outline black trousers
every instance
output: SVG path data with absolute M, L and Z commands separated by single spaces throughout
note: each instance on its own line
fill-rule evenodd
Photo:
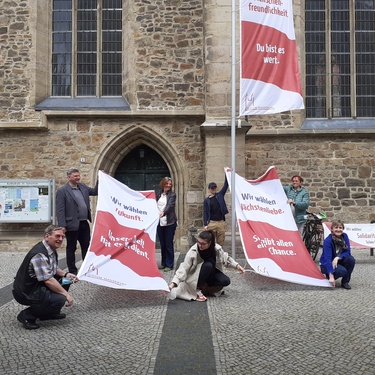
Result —
M 90 227 L 88 221 L 80 221 L 80 225 L 78 231 L 68 231 L 65 233 L 67 242 L 66 249 L 66 257 L 68 269 L 70 273 L 77 274 L 77 268 L 75 264 L 75 253 L 77 246 L 77 240 L 80 244 L 82 257 L 82 261 L 85 257 L 89 246 L 90 240 Z
M 197 287 L 198 289 L 202 289 L 206 285 L 210 287 L 214 286 L 218 286 L 223 287 L 230 285 L 230 278 L 223 273 L 215 267 L 212 263 L 207 261 L 202 264 L 198 280 Z
M 63 295 L 53 292 L 47 288 L 45 292 L 40 300 L 31 302 L 32 301 L 25 301 L 24 296 L 18 296 L 13 290 L 13 294 L 16 301 L 24 305 L 29 305 L 29 307 L 25 309 L 21 312 L 24 319 L 33 320 L 46 316 L 60 313 L 61 309 L 64 305 L 66 303 L 66 299 Z

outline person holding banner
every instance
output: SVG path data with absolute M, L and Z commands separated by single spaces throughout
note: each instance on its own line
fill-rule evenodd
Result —
M 195 300 L 201 302 L 207 301 L 205 294 L 218 295 L 223 294 L 222 288 L 230 284 L 230 278 L 223 273 L 223 266 L 235 268 L 244 274 L 245 270 L 241 266 L 228 255 L 228 253 L 223 251 L 222 247 L 215 242 L 215 236 L 213 231 L 202 231 L 198 236 L 197 243 L 190 248 L 185 257 L 184 261 L 177 270 L 169 286 L 170 290 L 176 288 L 176 297 L 187 301 Z
M 17 272 L 13 286 L 13 295 L 16 301 L 21 304 L 29 307 L 23 310 L 18 314 L 17 319 L 22 324 L 24 328 L 29 330 L 36 329 L 40 327 L 36 320 L 49 320 L 64 319 L 67 315 L 60 312 L 63 305 L 72 306 L 74 301 L 72 297 L 68 292 L 68 288 L 70 284 L 78 281 L 76 275 L 62 270 L 58 266 L 58 262 L 57 249 L 61 247 L 64 237 L 64 228 L 54 225 L 50 225 L 45 230 L 43 241 L 36 244 L 27 254 Z M 57 279 L 63 279 L 61 284 Z
M 342 231 L 345 229 L 343 221 L 338 220 L 336 221 L 332 221 L 331 228 L 331 234 L 324 240 L 323 247 L 323 252 L 320 261 L 321 272 L 326 276 L 332 286 L 335 287 L 335 280 L 342 277 L 341 286 L 345 289 L 349 290 L 351 287 L 349 283 L 355 264 L 355 259 L 351 254 L 350 243 L 348 235 Z
M 304 225 L 306 221 L 307 209 L 310 203 L 310 198 L 308 190 L 302 186 L 303 181 L 304 181 L 302 177 L 298 175 L 294 175 L 291 179 L 292 185 L 283 186 L 285 193 L 287 197 L 287 203 L 290 205 L 298 230 L 302 236 Z
M 225 215 L 228 214 L 228 211 L 224 197 L 228 189 L 228 182 L 226 177 L 223 187 L 220 191 L 217 191 L 217 184 L 214 182 L 209 183 L 208 188 L 210 193 L 208 197 L 204 201 L 204 229 L 214 231 L 215 235 L 216 241 L 220 246 L 224 246 L 225 236 Z
M 157 232 L 161 247 L 161 265 L 158 267 L 166 272 L 173 270 L 174 265 L 174 237 L 177 226 L 177 217 L 175 211 L 176 195 L 172 190 L 172 179 L 169 177 L 165 177 L 160 182 L 161 190 L 156 195 L 157 204 L 159 212 L 159 223 L 157 227 Z
M 98 196 L 98 181 L 93 189 L 80 182 L 80 173 L 78 169 L 74 168 L 70 168 L 67 172 L 68 182 L 57 190 L 56 195 L 56 209 L 58 225 L 64 227 L 66 239 L 66 255 L 69 272 L 77 274 L 77 270 L 75 254 L 78 240 L 81 248 L 82 261 L 85 257 L 90 243 L 90 227 L 88 221 L 91 221 L 91 213 L 89 196 Z

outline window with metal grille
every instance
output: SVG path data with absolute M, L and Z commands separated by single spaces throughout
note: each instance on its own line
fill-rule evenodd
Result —
M 305 0 L 306 71 L 306 117 L 315 119 L 322 118 L 330 119 L 341 118 L 366 118 L 375 117 L 375 107 L 374 103 L 375 89 L 375 13 L 374 0 Z
M 52 96 L 84 97 L 122 96 L 122 0 L 53 0 L 53 14 L 52 69 Z

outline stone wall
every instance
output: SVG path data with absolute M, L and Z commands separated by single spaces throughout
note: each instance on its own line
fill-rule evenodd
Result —
M 131 27 L 134 33 L 132 40 L 126 39 L 128 45 L 134 49 L 133 59 L 129 68 L 131 72 L 134 68 L 134 91 L 129 98 L 132 107 L 138 109 L 165 110 L 178 108 L 179 110 L 194 109 L 202 109 L 204 105 L 204 86 L 205 80 L 203 48 L 203 27 L 204 23 L 202 1 L 192 0 L 158 0 L 152 1 L 134 0 L 130 12 L 135 16 L 131 21 Z M 126 53 L 132 50 L 125 48 Z
M 31 118 L 38 118 L 39 114 L 35 115 L 35 111 L 30 112 L 29 108 L 30 104 L 29 98 L 33 80 L 32 71 L 30 61 L 30 50 L 33 45 L 33 35 L 30 11 L 27 6 L 27 2 L 18 2 L 0 1 L 0 41 L 1 48 L 0 59 L 0 90 L 1 94 L 0 101 L 0 121 L 24 121 Z
M 375 134 L 368 133 L 362 134 L 341 131 L 310 134 L 293 133 L 281 135 L 262 135 L 259 131 L 254 133 L 250 130 L 246 139 L 246 178 L 252 179 L 258 177 L 266 171 L 269 166 L 275 166 L 283 184 L 289 184 L 292 176 L 299 173 L 304 179 L 304 186 L 309 190 L 311 201 L 310 209 L 314 212 L 324 211 L 327 215 L 329 220 L 340 219 L 348 223 L 368 223 L 375 218 L 375 162 L 374 158 Z
M 137 120 L 130 116 L 126 119 L 73 117 L 69 119 L 60 117 L 50 118 L 48 122 L 48 131 L 28 131 L 8 130 L 3 132 L 0 141 L 0 169 L 2 173 L 2 179 L 56 179 L 56 189 L 66 182 L 66 172 L 69 167 L 76 167 L 80 169 L 82 181 L 92 187 L 95 183 L 98 170 L 104 170 L 113 175 L 118 165 L 130 150 L 141 144 L 145 144 L 153 148 L 164 158 L 172 175 L 177 196 L 177 212 L 179 223 L 176 237 L 178 246 L 186 247 L 188 228 L 202 226 L 202 201 L 187 204 L 187 191 L 203 192 L 204 188 L 204 141 L 200 132 L 201 117 L 167 117 L 157 118 L 147 116 Z M 1 223 L 0 234 L 3 240 L 13 239 L 14 233 L 25 238 L 36 232 L 42 233 L 45 225 L 37 224 L 27 224 Z M 96 199 L 94 197 L 92 205 L 94 212 Z M 81 158 L 85 158 L 85 163 L 80 163 Z
M 179 226 L 176 237 L 179 250 L 186 246 L 188 228 L 202 228 L 202 202 L 187 203 L 187 195 L 191 192 L 203 197 L 207 194 L 207 183 L 214 179 L 220 187 L 223 180 L 223 167 L 231 164 L 230 116 L 231 112 L 231 4 L 224 0 L 157 0 L 153 2 L 142 0 L 124 1 L 124 54 L 123 58 L 124 72 L 123 95 L 129 102 L 131 110 L 108 113 L 104 111 L 34 111 L 35 104 L 48 97 L 50 92 L 51 52 L 51 0 L 25 0 L 19 2 L 0 0 L 0 93 L 0 170 L 2 179 L 55 179 L 57 188 L 66 181 L 66 169 L 76 165 L 81 171 L 82 181 L 90 185 L 94 184 L 98 169 L 104 169 L 113 176 L 117 166 L 130 150 L 143 143 L 151 147 L 163 157 L 171 171 L 177 196 Z M 311 195 L 311 209 L 315 211 L 323 210 L 332 218 L 340 218 L 348 222 L 369 223 L 375 216 L 373 212 L 375 179 L 373 155 L 375 136 L 373 129 L 366 131 L 343 130 L 301 131 L 305 111 L 294 111 L 270 116 L 253 116 L 250 122 L 251 128 L 246 136 L 247 126 L 236 130 L 236 171 L 248 178 L 259 177 L 271 165 L 275 165 L 283 182 L 288 183 L 292 174 L 302 174 Z M 27 249 L 39 236 L 44 226 L 39 224 L 0 224 L 0 249 Z M 297 44 L 303 85 L 304 28 L 303 5 L 295 1 L 294 7 Z M 236 52 L 238 58 L 239 28 L 237 24 Z M 230 209 L 231 196 L 229 192 L 225 198 Z M 228 214 L 226 227 L 229 232 L 231 219 Z M 22 244 L 15 242 L 22 235 L 25 240 Z

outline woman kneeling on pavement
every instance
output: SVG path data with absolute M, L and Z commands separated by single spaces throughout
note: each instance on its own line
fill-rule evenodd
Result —
M 223 266 L 235 268 L 244 274 L 244 269 L 225 252 L 223 250 L 221 246 L 215 243 L 215 235 L 210 229 L 202 232 L 198 235 L 197 243 L 190 248 L 185 257 L 184 261 L 177 270 L 169 287 L 171 289 L 176 288 L 176 297 L 188 301 L 194 300 L 202 302 L 207 300 L 205 294 L 218 296 L 224 293 L 222 289 L 230 284 L 230 278 L 223 273 Z
M 325 274 L 331 285 L 335 288 L 335 280 L 342 277 L 341 286 L 346 289 L 352 289 L 349 283 L 355 264 L 355 259 L 351 254 L 349 238 L 347 234 L 343 233 L 344 227 L 344 223 L 340 220 L 332 221 L 331 228 L 331 234 L 324 240 L 323 251 L 320 261 L 321 272 Z

